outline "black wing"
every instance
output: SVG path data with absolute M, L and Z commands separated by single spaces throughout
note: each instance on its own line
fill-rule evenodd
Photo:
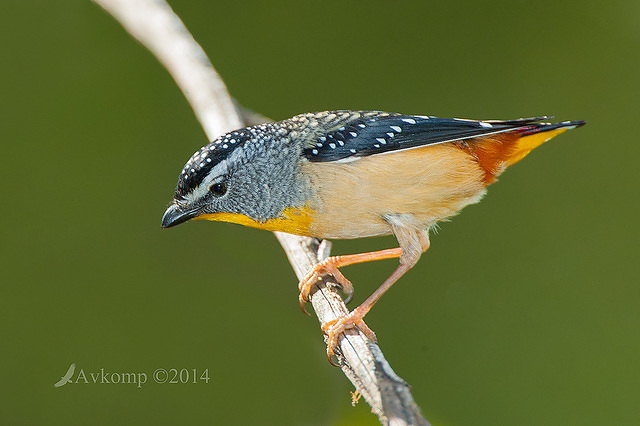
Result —
M 529 126 L 548 117 L 529 118 L 505 121 L 478 121 L 458 119 L 451 119 L 423 116 L 412 116 L 381 113 L 372 116 L 362 117 L 353 120 L 336 130 L 323 134 L 316 139 L 315 144 L 307 147 L 304 151 L 305 158 L 313 162 L 326 162 L 343 160 L 353 157 L 359 157 L 447 142 L 455 141 L 509 131 Z

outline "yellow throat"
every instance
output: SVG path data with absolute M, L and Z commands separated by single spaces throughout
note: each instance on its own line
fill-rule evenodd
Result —
M 194 218 L 200 220 L 220 221 L 234 223 L 250 227 L 271 231 L 279 231 L 294 234 L 308 236 L 311 220 L 311 209 L 307 206 L 298 208 L 296 207 L 285 208 L 279 217 L 267 220 L 263 222 L 255 220 L 243 214 L 237 213 L 213 213 L 203 214 Z

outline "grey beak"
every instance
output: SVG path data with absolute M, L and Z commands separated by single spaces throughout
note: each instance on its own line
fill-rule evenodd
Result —
M 189 211 L 184 210 L 176 204 L 172 204 L 166 211 L 163 216 L 162 221 L 162 228 L 168 228 L 185 222 L 197 216 L 197 212 L 193 210 Z

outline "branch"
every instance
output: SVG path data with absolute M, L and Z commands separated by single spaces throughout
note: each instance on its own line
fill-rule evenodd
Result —
M 377 344 L 369 341 L 358 329 L 352 329 L 345 332 L 339 343 L 340 349 L 337 358 L 343 372 L 371 407 L 372 412 L 378 416 L 382 424 L 397 425 L 430 425 L 422 415 L 419 407 L 415 402 L 410 391 L 410 386 L 394 372 Z M 300 237 L 275 231 L 276 236 L 283 247 L 299 280 L 303 278 L 308 270 L 316 263 L 328 257 L 331 243 L 327 240 L 320 242 L 314 238 Z M 334 278 L 328 274 L 317 284 L 318 290 L 311 295 L 311 303 L 321 324 L 347 314 L 348 310 L 336 289 L 337 285 Z
M 93 0 L 111 14 L 128 32 L 146 47 L 165 67 L 185 96 L 202 126 L 210 141 L 229 131 L 244 127 L 231 99 L 224 83 L 214 69 L 202 48 L 193 38 L 180 19 L 164 0 Z
M 212 140 L 228 131 L 269 120 L 264 117 L 235 106 L 222 80 L 212 66 L 204 52 L 169 6 L 164 0 L 93 0 L 115 17 L 127 31 L 149 49 L 170 73 L 192 107 L 208 138 Z M 367 402 L 383 424 L 397 425 L 412 424 L 428 425 L 411 395 L 409 385 L 394 373 L 377 344 L 370 342 L 358 329 L 346 331 L 340 340 L 337 358 L 344 373 Z M 276 237 L 283 247 L 298 278 L 302 279 L 306 273 L 313 265 L 329 256 L 331 242 L 276 232 Z M 327 276 L 317 283 L 318 288 L 311 296 L 311 303 L 321 324 L 347 314 L 348 310 L 339 294 L 333 277 Z

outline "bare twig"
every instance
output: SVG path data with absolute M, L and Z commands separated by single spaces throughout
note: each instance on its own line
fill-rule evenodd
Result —
M 243 127 L 241 120 L 227 91 L 225 84 L 213 68 L 205 53 L 186 28 L 180 19 L 164 0 L 93 0 L 114 16 L 129 33 L 149 49 L 152 54 L 162 63 L 186 97 L 209 139 L 212 140 L 228 131 Z
M 267 121 L 263 116 L 235 107 L 222 80 L 215 71 L 204 52 L 169 6 L 164 0 L 93 0 L 119 20 L 126 30 L 150 50 L 167 69 L 186 97 L 210 140 L 228 131 L 250 124 Z M 341 339 L 338 360 L 344 373 L 362 395 L 383 424 L 397 425 L 410 424 L 428 425 L 411 395 L 409 386 L 393 372 L 378 346 L 357 330 L 348 330 Z M 331 242 L 277 232 L 276 236 L 283 247 L 297 276 L 300 280 L 311 266 L 329 255 Z M 335 287 L 333 277 L 329 276 L 318 282 L 318 290 L 311 295 L 311 302 L 321 324 L 349 313 Z

